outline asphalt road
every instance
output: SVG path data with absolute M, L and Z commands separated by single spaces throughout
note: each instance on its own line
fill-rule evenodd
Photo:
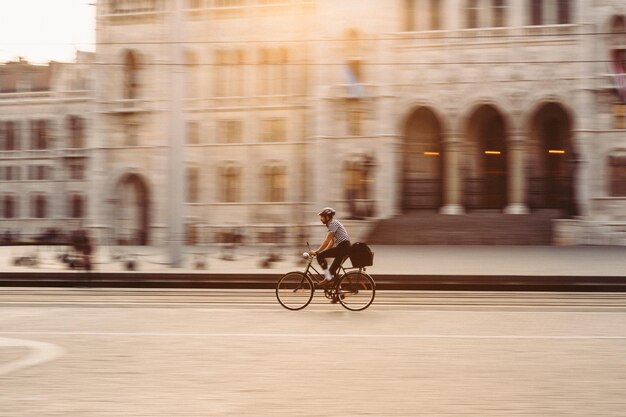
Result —
M 364 312 L 352 313 L 319 297 L 305 310 L 292 313 L 279 306 L 270 290 L 174 290 L 38 289 L 0 288 L 0 417 L 45 416 L 331 416 L 623 416 L 626 405 L 626 294 L 614 293 L 379 292 L 373 306 Z

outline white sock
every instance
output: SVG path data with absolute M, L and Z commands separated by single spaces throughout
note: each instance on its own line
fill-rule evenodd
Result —
M 324 272 L 325 280 L 331 281 L 332 277 L 329 270 L 327 269 L 326 269 L 322 272 Z

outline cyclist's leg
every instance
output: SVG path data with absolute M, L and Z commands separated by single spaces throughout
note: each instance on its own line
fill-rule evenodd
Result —
M 337 251 L 335 251 L 335 256 L 330 268 L 331 277 L 336 278 L 336 274 L 339 268 L 348 254 L 349 254 L 349 250 L 351 246 L 350 242 L 345 241 L 340 243 L 337 247 L 333 248 Z
M 327 252 L 328 252 L 335 248 L 331 248 L 331 249 L 323 251 L 317 254 L 317 259 L 318 263 L 323 270 L 327 269 L 328 268 L 328 264 L 326 260 L 326 258 L 331 257 L 333 256 L 328 256 Z
M 324 279 L 317 284 L 325 288 L 331 284 L 333 276 L 328 268 L 327 258 L 336 258 L 337 247 L 336 247 L 325 250 L 321 252 L 317 254 L 317 258 L 318 262 L 322 268 L 323 272 Z
M 332 258 L 337 259 L 341 252 L 341 243 L 339 246 L 328 249 L 318 253 L 317 258 L 319 264 L 324 270 L 328 268 L 328 264 L 327 259 Z M 334 266 L 334 261 L 333 264 Z M 331 268 L 332 270 L 332 265 Z

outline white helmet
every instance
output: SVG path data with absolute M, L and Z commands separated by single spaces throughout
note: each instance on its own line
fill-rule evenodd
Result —
M 330 207 L 327 207 L 318 213 L 318 215 L 322 215 L 330 217 L 333 217 L 335 214 L 336 213 L 334 209 Z

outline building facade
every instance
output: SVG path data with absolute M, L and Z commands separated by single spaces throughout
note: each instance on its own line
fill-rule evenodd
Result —
M 92 72 L 94 54 L 79 52 L 75 63 L 65 64 L 52 62 L 47 65 L 32 65 L 22 59 L 0 65 L 0 190 L 0 232 L 4 238 L 33 238 L 49 229 L 79 228 L 87 225 L 90 213 L 89 202 L 98 200 L 89 186 L 92 152 L 90 141 L 95 111 Z
M 92 70 L 95 91 L 89 119 L 89 201 L 86 215 L 100 239 L 112 243 L 159 244 L 182 237 L 169 234 L 169 198 L 173 188 L 168 162 L 173 137 L 184 144 L 186 241 L 201 243 L 219 242 L 229 231 L 245 229 L 252 241 L 275 240 L 277 228 L 296 240 L 308 234 L 319 207 L 333 205 L 359 234 L 374 220 L 424 210 L 453 216 L 478 211 L 523 215 L 540 210 L 556 210 L 560 215 L 553 233 L 557 244 L 625 244 L 626 202 L 626 6 L 620 0 L 518 0 L 190 0 L 183 2 L 184 24 L 173 25 L 173 0 L 98 0 L 97 5 L 97 48 Z M 185 65 L 184 130 L 172 132 L 172 75 Z M 174 32 L 184 36 L 184 62 L 175 62 Z M 34 113 L 24 107 L 22 116 L 1 115 L 3 120 L 26 118 Z M 0 161 L 10 166 L 8 156 Z
M 221 227 L 295 226 L 311 222 L 318 207 L 333 205 L 349 219 L 384 218 L 415 210 L 433 210 L 448 215 L 486 209 L 519 215 L 542 209 L 560 210 L 564 220 L 556 223 L 556 243 L 606 243 L 620 234 L 626 219 L 624 100 L 624 18 L 626 7 L 621 1 L 398 0 L 394 1 L 258 0 L 191 0 L 184 3 L 184 36 L 186 80 L 185 118 L 186 220 L 189 232 L 200 241 L 214 241 Z M 98 1 L 98 89 L 101 159 L 104 165 L 98 188 L 106 191 L 108 204 L 101 204 L 97 223 L 131 235 L 126 237 L 142 243 L 167 239 L 168 170 L 164 169 L 168 152 L 172 34 L 171 13 L 174 2 L 162 0 Z

